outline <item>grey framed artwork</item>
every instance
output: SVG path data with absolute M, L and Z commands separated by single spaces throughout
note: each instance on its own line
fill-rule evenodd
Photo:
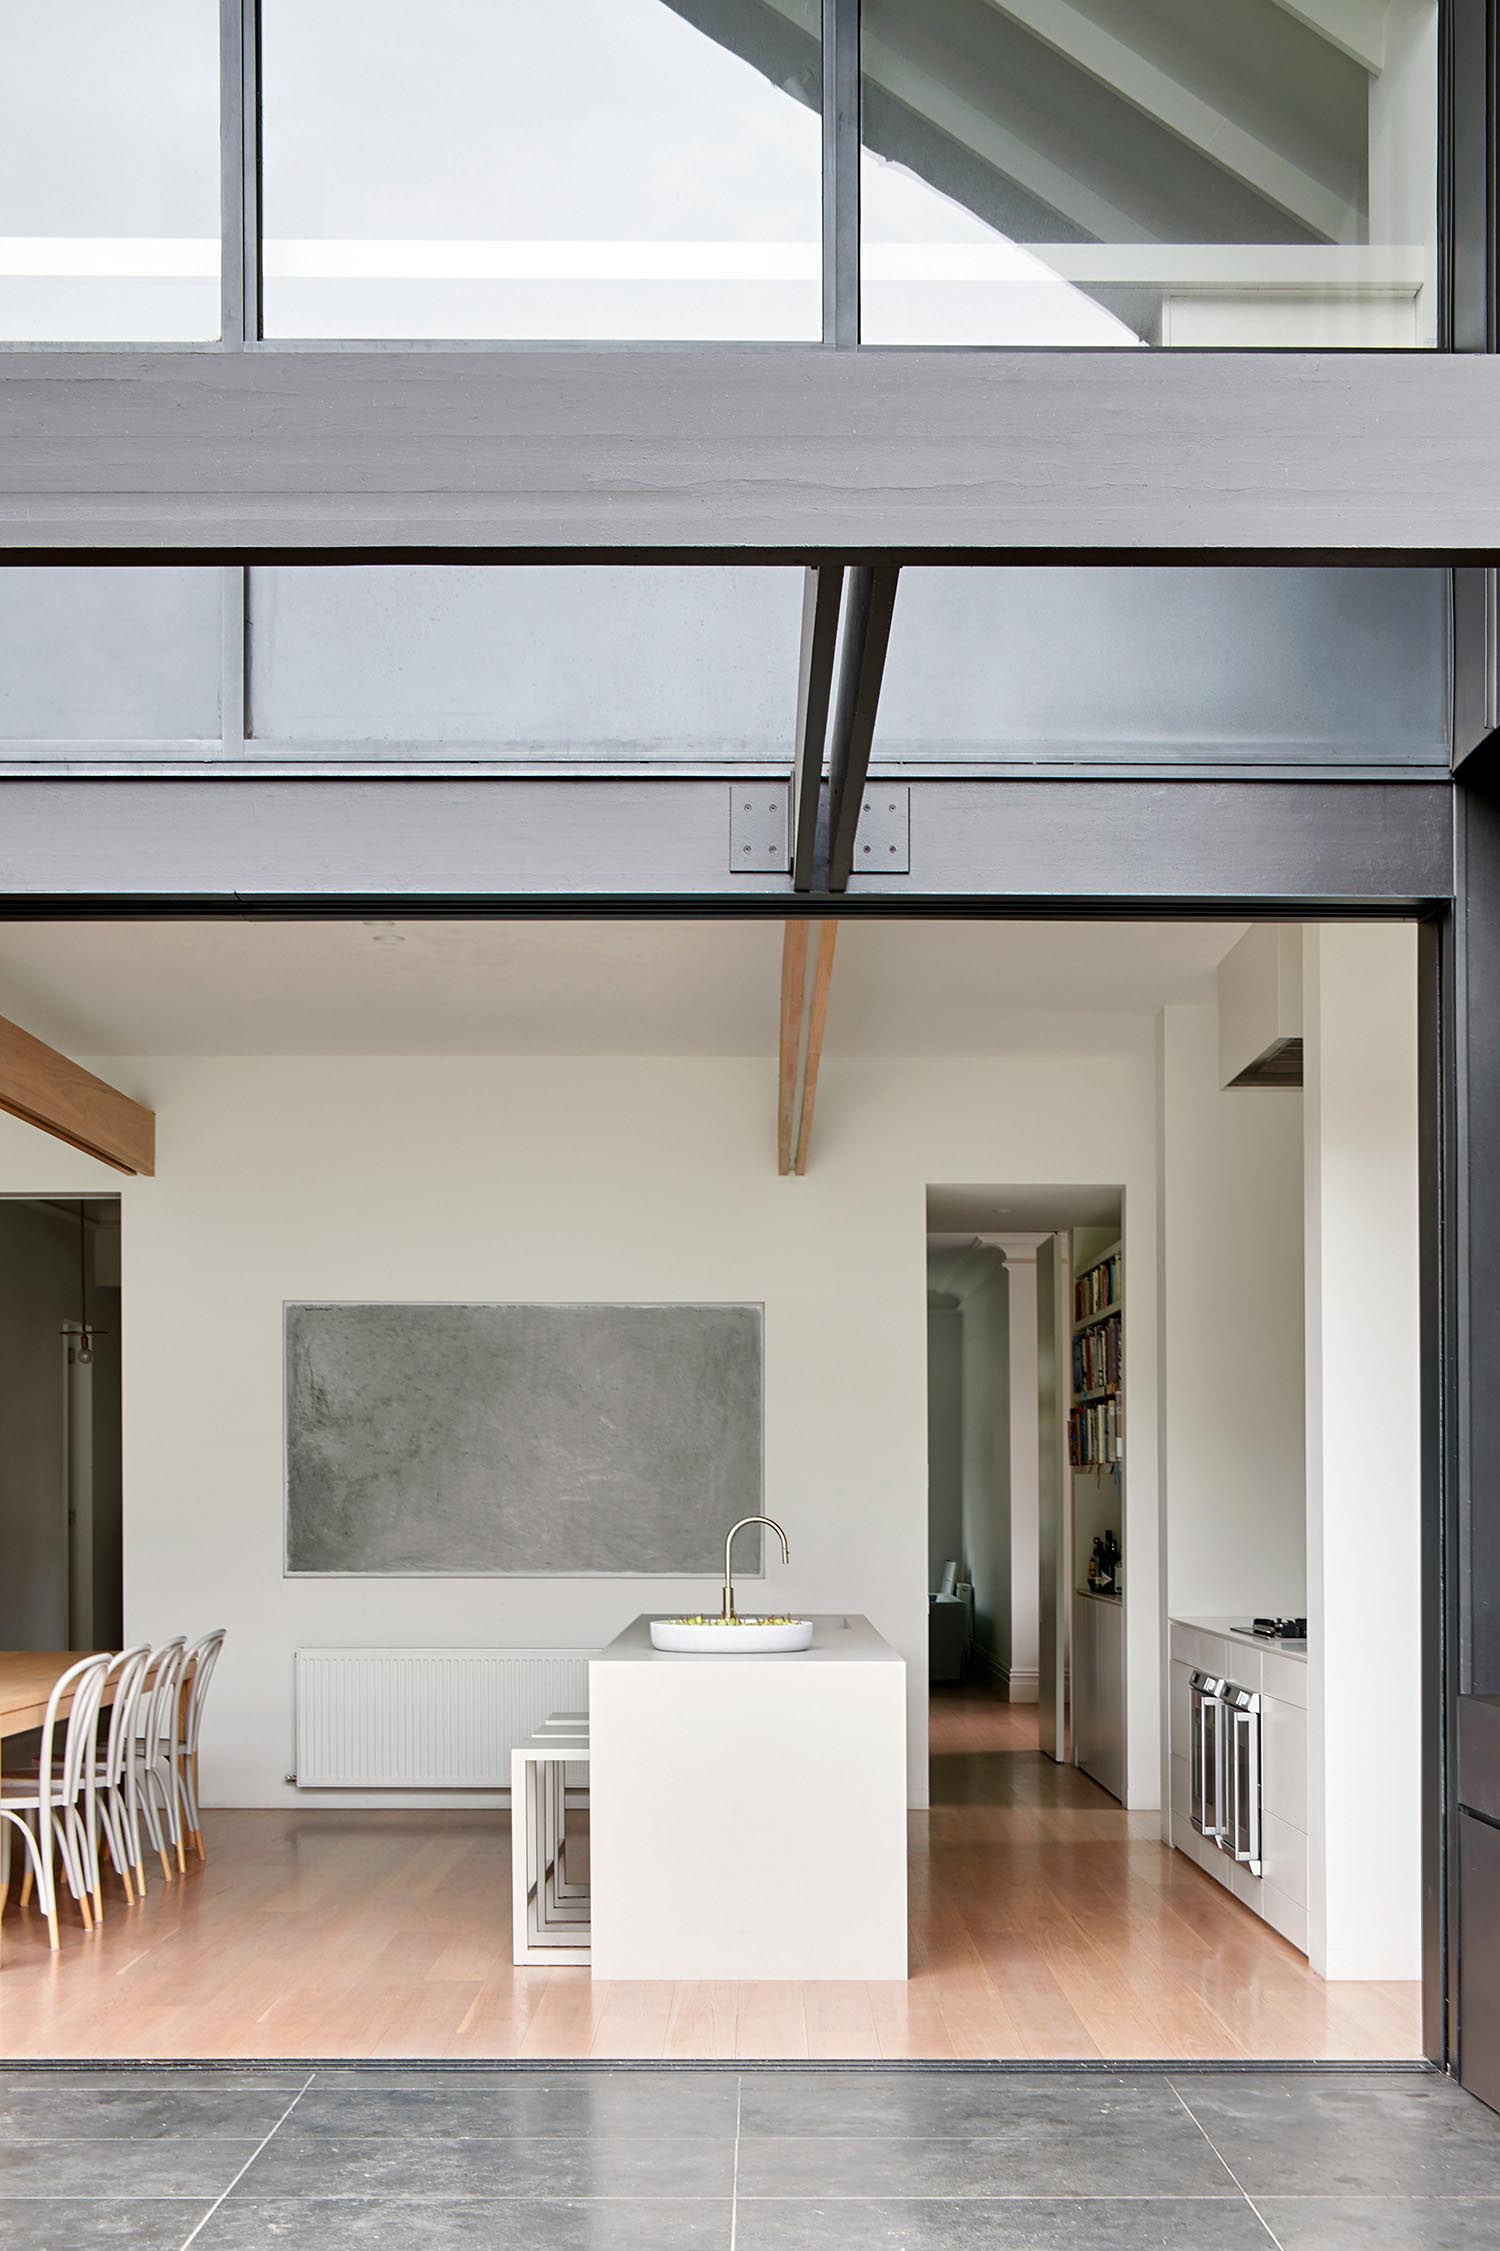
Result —
M 724 1535 L 734 1521 L 763 1507 L 763 1308 L 749 1304 L 291 1304 L 285 1306 L 285 1570 L 288 1576 L 721 1576 Z M 743 1571 L 760 1569 L 759 1531 L 743 1536 Z

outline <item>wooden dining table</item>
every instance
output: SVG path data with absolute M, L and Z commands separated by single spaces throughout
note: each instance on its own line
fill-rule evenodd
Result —
M 0 1651 L 0 1781 L 2 1781 L 5 1741 L 42 1727 L 48 1703 L 58 1678 L 92 1652 L 82 1650 L 48 1652 Z M 107 1683 L 103 1702 L 114 1701 L 114 1680 Z M 61 1706 L 65 1713 L 71 1706 L 71 1696 Z

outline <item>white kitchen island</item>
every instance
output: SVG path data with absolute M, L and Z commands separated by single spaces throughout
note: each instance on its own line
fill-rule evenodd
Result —
M 652 1649 L 647 1616 L 638 1618 L 589 1665 L 591 1926 L 593 1977 L 642 1980 L 889 1980 L 907 1977 L 905 1662 L 862 1616 L 817 1616 L 811 1648 L 789 1654 L 670 1654 Z

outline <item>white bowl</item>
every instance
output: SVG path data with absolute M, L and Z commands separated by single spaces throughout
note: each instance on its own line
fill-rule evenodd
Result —
M 796 1652 L 808 1649 L 813 1639 L 813 1622 L 809 1618 L 770 1625 L 748 1616 L 735 1625 L 685 1623 L 669 1619 L 653 1619 L 650 1623 L 651 1642 L 656 1649 L 670 1652 L 740 1656 Z

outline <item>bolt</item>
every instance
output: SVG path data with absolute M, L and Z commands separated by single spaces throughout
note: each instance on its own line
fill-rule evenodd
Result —
M 872 848 L 867 843 L 862 849 L 865 856 L 869 856 Z
M 888 848 L 890 854 L 894 855 L 898 851 L 896 846 L 893 842 Z
M 744 856 L 751 856 L 752 850 L 751 845 L 747 844 L 743 848 Z

